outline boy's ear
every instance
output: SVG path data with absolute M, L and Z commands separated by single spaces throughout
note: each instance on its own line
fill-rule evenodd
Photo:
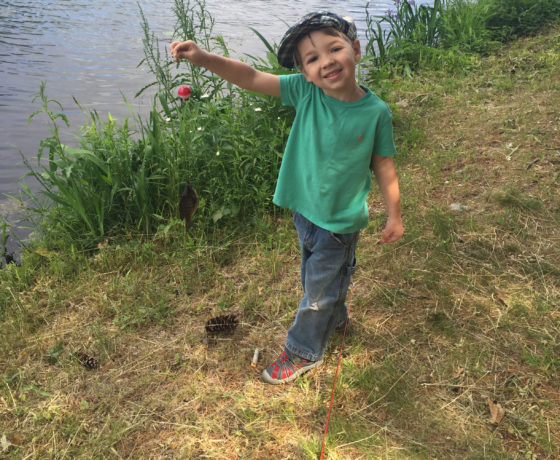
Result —
M 361 59 L 361 47 L 359 39 L 356 39 L 352 44 L 353 51 L 354 53 L 354 60 L 357 64 Z

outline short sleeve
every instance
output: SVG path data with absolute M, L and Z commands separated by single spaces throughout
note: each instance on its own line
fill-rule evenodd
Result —
M 295 107 L 299 101 L 301 101 L 305 92 L 307 82 L 305 77 L 301 74 L 280 75 L 281 101 L 283 105 Z

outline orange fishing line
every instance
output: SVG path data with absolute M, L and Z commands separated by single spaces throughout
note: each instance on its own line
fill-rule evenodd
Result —
M 340 348 L 337 365 L 332 388 L 330 402 L 324 431 L 321 451 L 320 456 L 320 460 L 323 460 L 326 441 L 329 425 L 330 418 L 334 401 L 334 396 L 337 378 L 343 353 L 345 337 L 349 319 L 350 305 L 352 300 L 353 288 L 353 284 L 352 282 L 350 293 L 347 310 L 347 314 L 343 333 Z

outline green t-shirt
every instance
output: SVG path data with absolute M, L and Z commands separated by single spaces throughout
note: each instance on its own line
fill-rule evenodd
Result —
M 366 95 L 356 102 L 343 102 L 325 95 L 322 90 L 306 80 L 302 74 L 280 76 L 282 104 L 296 108 L 296 114 L 287 143 L 282 161 L 273 202 L 298 212 L 316 225 L 334 233 L 351 233 L 367 226 L 368 217 L 367 198 L 371 185 L 370 163 L 373 153 L 383 156 L 393 156 L 396 151 L 393 138 L 392 115 L 389 106 L 365 86 Z

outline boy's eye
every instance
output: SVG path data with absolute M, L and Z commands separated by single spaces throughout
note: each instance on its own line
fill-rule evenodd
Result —
M 307 61 L 308 64 L 316 61 L 317 59 L 317 57 L 310 57 Z

